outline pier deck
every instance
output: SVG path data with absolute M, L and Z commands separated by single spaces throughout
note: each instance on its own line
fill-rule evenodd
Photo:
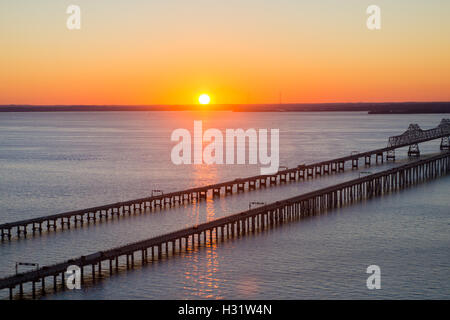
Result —
M 429 130 L 423 130 L 415 124 L 410 125 L 406 132 L 398 136 L 390 137 L 387 147 L 364 152 L 329 160 L 282 170 L 272 175 L 260 175 L 214 184 L 163 194 L 153 195 L 149 197 L 137 199 L 68 212 L 7 223 L 0 224 L 0 233 L 1 241 L 12 239 L 13 235 L 18 237 L 25 236 L 29 233 L 40 234 L 45 230 L 70 229 L 71 226 L 81 226 L 85 223 L 96 222 L 112 217 L 139 212 L 144 212 L 148 209 L 165 208 L 186 202 L 199 201 L 206 199 L 209 193 L 212 197 L 223 195 L 231 195 L 236 192 L 249 191 L 264 187 L 269 187 L 282 183 L 320 176 L 334 172 L 344 172 L 347 162 L 351 162 L 351 169 L 359 168 L 360 159 L 364 159 L 364 165 L 370 166 L 374 155 L 376 162 L 387 160 L 395 160 L 395 149 L 410 146 L 408 154 L 416 156 L 421 153 L 418 149 L 418 144 L 424 142 L 437 139 L 442 139 L 441 150 L 449 150 L 450 119 L 443 119 L 437 127 Z
M 119 270 L 119 257 L 126 257 L 127 268 L 134 265 L 135 254 L 141 253 L 141 263 L 146 264 L 149 260 L 149 250 L 151 260 L 161 259 L 163 255 L 169 258 L 169 252 L 173 255 L 189 248 L 195 248 L 207 243 L 207 238 L 211 243 L 214 238 L 217 243 L 227 238 L 238 237 L 291 221 L 295 221 L 307 217 L 312 216 L 359 201 L 399 190 L 441 176 L 447 175 L 450 171 L 450 151 L 438 155 L 380 172 L 311 192 L 228 216 L 177 231 L 165 234 L 145 240 L 76 258 L 52 265 L 42 267 L 36 270 L 0 279 L 0 289 L 9 289 L 10 299 L 14 297 L 13 289 L 19 286 L 19 297 L 23 297 L 23 284 L 32 283 L 32 297 L 36 294 L 36 283 L 41 283 L 40 291 L 44 294 L 46 289 L 45 279 L 49 277 L 53 277 L 53 289 L 57 290 L 57 278 L 61 277 L 62 288 L 64 288 L 66 271 L 68 267 L 74 265 L 81 268 L 81 280 L 86 281 L 85 268 L 91 268 L 90 279 L 95 282 L 105 263 L 109 265 L 109 274 L 113 274 L 114 270 Z

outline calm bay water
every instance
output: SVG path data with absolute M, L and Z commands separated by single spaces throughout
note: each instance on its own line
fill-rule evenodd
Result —
M 225 298 L 229 299 L 392 298 L 450 298 L 450 201 L 448 197 L 450 178 L 446 177 L 405 191 L 351 206 L 322 216 L 185 254 L 108 278 L 96 285 L 46 296 L 51 299 L 166 299 Z M 364 113 L 243 113 L 221 112 L 202 113 L 186 112 L 117 112 L 89 113 L 0 113 L 0 223 L 7 222 L 147 196 L 155 189 L 169 191 L 258 174 L 259 166 L 240 165 L 228 166 L 174 166 L 170 159 L 172 131 L 178 128 L 193 130 L 193 120 L 203 120 L 203 129 L 250 128 L 280 128 L 280 164 L 290 167 L 386 146 L 388 136 L 403 133 L 410 123 L 418 123 L 424 129 L 436 126 L 445 115 L 368 115 Z M 360 172 L 348 170 L 343 174 L 336 174 L 318 179 L 250 192 L 159 212 L 129 217 L 70 231 L 51 233 L 25 240 L 6 242 L 0 245 L 0 277 L 13 274 L 15 261 L 37 262 L 42 265 L 56 262 L 150 237 L 247 209 L 250 201 L 272 202 L 357 177 Z M 373 291 L 366 289 L 366 267 L 372 264 L 380 265 L 382 274 L 382 290 Z M 439 140 L 420 145 L 422 153 L 427 156 L 439 152 Z M 387 169 L 395 164 L 387 163 L 360 170 L 374 172 Z M 406 149 L 398 150 L 396 165 L 407 162 Z M 0 297 L 5 297 L 7 292 L 0 292 Z

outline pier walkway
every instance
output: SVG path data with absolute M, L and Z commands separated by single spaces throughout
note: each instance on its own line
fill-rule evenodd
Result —
M 0 224 L 0 231 L 1 241 L 11 240 L 14 235 L 19 238 L 30 233 L 40 234 L 45 230 L 69 229 L 73 226 L 83 226 L 84 223 L 97 222 L 116 216 L 121 216 L 134 213 L 141 213 L 158 208 L 162 209 L 169 208 L 175 205 L 206 199 L 209 193 L 212 197 L 223 195 L 231 195 L 236 192 L 250 191 L 264 187 L 269 187 L 283 183 L 317 177 L 334 172 L 344 172 L 347 162 L 351 162 L 351 169 L 357 169 L 360 164 L 360 159 L 364 159 L 364 165 L 371 166 L 373 156 L 376 162 L 387 160 L 395 160 L 395 149 L 410 146 L 408 153 L 411 157 L 420 155 L 418 144 L 424 142 L 441 138 L 440 150 L 450 150 L 449 140 L 450 132 L 450 119 L 442 119 L 441 123 L 435 128 L 428 130 L 423 130 L 416 124 L 411 124 L 405 133 L 398 136 L 390 137 L 387 147 L 311 164 L 307 165 L 301 164 L 294 168 L 283 169 L 272 175 L 261 175 L 237 179 L 216 184 L 208 185 L 175 192 L 164 193 L 159 190 L 152 190 L 153 196 L 84 209 L 7 223 Z
M 68 260 L 57 264 L 42 267 L 36 270 L 23 273 L 0 279 L 0 290 L 8 288 L 10 300 L 14 298 L 14 289 L 19 286 L 18 296 L 22 299 L 24 292 L 24 284 L 31 284 L 31 297 L 36 298 L 36 284 L 40 284 L 40 292 L 45 295 L 47 278 L 53 278 L 53 290 L 64 289 L 66 271 L 71 265 L 80 267 L 81 281 L 90 281 L 95 282 L 99 278 L 119 271 L 120 262 L 125 259 L 127 268 L 132 268 L 135 264 L 135 257 L 141 255 L 140 263 L 144 264 L 157 259 L 167 258 L 180 252 L 194 249 L 213 242 L 219 243 L 227 238 L 234 238 L 264 230 L 287 222 L 299 220 L 316 215 L 360 201 L 400 190 L 437 177 L 447 175 L 450 171 L 450 152 L 445 152 L 438 155 L 380 172 L 273 203 L 176 231 L 108 250 L 98 252 Z M 86 268 L 90 274 L 85 274 Z

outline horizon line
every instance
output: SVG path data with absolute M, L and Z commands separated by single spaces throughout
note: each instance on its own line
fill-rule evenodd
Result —
M 414 101 L 406 100 L 404 101 L 394 101 L 372 102 L 363 101 L 357 102 L 304 102 L 282 103 L 213 103 L 206 105 L 196 104 L 192 103 L 188 104 L 22 104 L 18 103 L 6 104 L 0 104 L 0 107 L 7 107 L 12 106 L 16 107 L 20 106 L 27 107 L 100 107 L 169 107 L 192 106 L 206 108 L 209 106 L 274 106 L 287 105 L 285 106 L 294 105 L 324 105 L 355 104 L 414 104 L 425 103 L 429 104 L 434 103 L 450 103 L 450 100 L 446 101 L 441 100 L 425 101 Z

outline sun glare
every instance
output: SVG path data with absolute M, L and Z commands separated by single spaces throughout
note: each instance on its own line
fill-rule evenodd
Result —
M 210 99 L 209 95 L 205 94 L 203 94 L 199 96 L 199 103 L 203 105 L 205 105 L 209 104 L 211 99 Z

